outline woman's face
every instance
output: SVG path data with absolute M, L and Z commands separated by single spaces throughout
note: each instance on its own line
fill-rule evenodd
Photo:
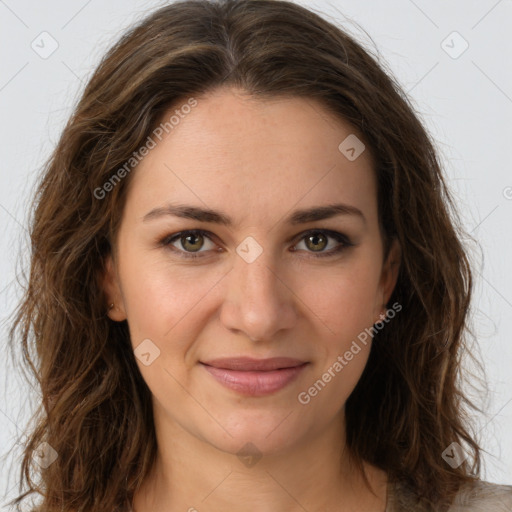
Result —
M 178 431 L 225 451 L 236 453 L 248 442 L 262 453 L 277 453 L 343 422 L 344 405 L 360 377 L 370 352 L 371 338 L 360 335 L 378 321 L 395 285 L 399 251 L 395 244 L 387 262 L 383 262 L 383 245 L 378 225 L 377 192 L 371 157 L 355 136 L 351 126 L 332 117 L 315 100 L 293 99 L 265 101 L 250 99 L 235 89 L 219 89 L 201 99 L 143 159 L 133 174 L 118 235 L 116 261 L 108 260 L 105 290 L 116 307 L 108 313 L 113 320 L 127 320 L 139 370 L 152 393 L 156 428 Z M 274 367 L 236 367 L 237 361 L 214 363 L 219 358 L 291 358 L 295 361 L 277 361 Z M 324 214 L 321 208 L 344 205 Z

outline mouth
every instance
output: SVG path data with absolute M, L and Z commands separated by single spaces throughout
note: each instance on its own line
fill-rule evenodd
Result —
M 261 360 L 243 357 L 245 358 L 225 358 L 212 360 L 200 363 L 211 376 L 224 386 L 241 394 L 249 396 L 262 396 L 274 393 L 284 388 L 297 378 L 309 363 L 305 361 L 286 357 L 279 357 Z

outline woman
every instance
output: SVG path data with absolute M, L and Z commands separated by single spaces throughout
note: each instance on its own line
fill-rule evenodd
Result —
M 472 404 L 460 389 L 461 355 L 465 348 L 472 273 L 433 144 L 398 86 L 356 42 L 338 28 L 297 4 L 273 0 L 192 0 L 163 7 L 134 27 L 108 52 L 86 88 L 46 168 L 37 195 L 31 235 L 33 249 L 30 282 L 10 333 L 13 342 L 18 332 L 27 362 L 37 368 L 44 403 L 25 451 L 22 470 L 30 489 L 15 501 L 37 490 L 44 497 L 37 511 L 315 511 L 360 512 L 512 510 L 512 488 L 480 481 L 480 448 L 464 419 Z M 41 486 L 32 480 L 33 473 L 41 475 Z

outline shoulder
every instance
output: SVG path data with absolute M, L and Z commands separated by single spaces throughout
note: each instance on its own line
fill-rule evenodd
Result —
M 470 486 L 462 487 L 448 512 L 512 512 L 512 485 L 502 485 L 478 480 Z
M 457 494 L 448 511 L 449 512 L 512 512 L 512 485 L 501 485 L 479 480 L 475 481 L 462 487 Z M 402 482 L 398 482 L 388 488 L 388 500 L 386 512 L 427 512 L 428 508 L 424 505 L 420 505 L 417 498 L 411 490 Z

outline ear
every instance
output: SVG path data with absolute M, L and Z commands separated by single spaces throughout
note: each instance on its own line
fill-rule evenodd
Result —
M 113 259 L 111 253 L 105 258 L 104 269 L 101 278 L 101 283 L 107 302 L 107 313 L 110 318 L 115 321 L 124 321 L 127 317 L 121 291 L 119 280 Z M 110 304 L 115 304 L 111 309 Z
M 378 295 L 378 299 L 376 304 L 375 321 L 381 319 L 380 315 L 384 312 L 385 314 L 386 305 L 390 298 L 396 285 L 401 262 L 401 248 L 398 240 L 394 238 L 390 247 L 386 261 L 384 264 L 379 285 Z

